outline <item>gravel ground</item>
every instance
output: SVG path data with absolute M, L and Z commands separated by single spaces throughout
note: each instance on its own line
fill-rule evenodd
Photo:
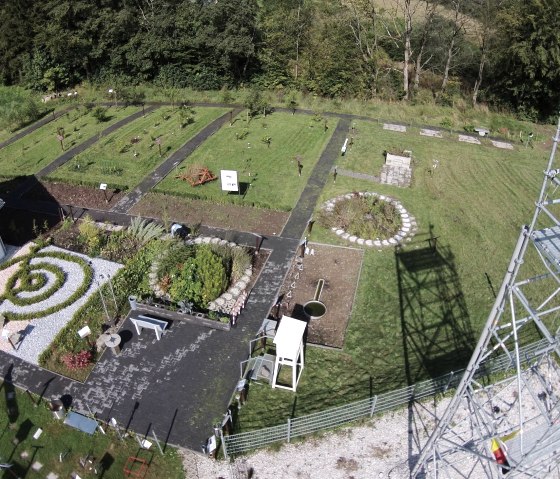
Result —
M 438 402 L 431 400 L 421 403 L 415 403 L 406 408 L 375 417 L 363 425 L 345 428 L 300 442 L 282 445 L 278 450 L 261 450 L 237 460 L 231 464 L 225 461 L 217 461 L 193 452 L 184 452 L 184 462 L 187 478 L 208 479 L 277 479 L 369 479 L 373 478 L 408 479 L 415 460 L 451 399 L 446 398 Z M 492 397 L 491 405 L 500 408 L 488 415 L 488 419 L 493 421 L 499 437 L 519 429 L 519 408 L 522 404 L 525 438 L 530 438 L 533 433 L 542 434 L 548 427 L 542 413 L 543 403 L 554 418 L 557 407 L 557 398 L 560 394 L 560 367 L 552 359 L 524 372 L 521 390 L 514 375 L 477 393 L 484 404 L 489 391 Z M 449 456 L 451 466 L 440 470 L 441 477 L 454 478 L 484 479 L 488 476 L 479 464 L 473 460 L 473 455 L 458 451 Z M 464 401 L 453 417 L 453 435 L 446 436 L 455 440 L 459 437 L 468 444 L 470 437 L 478 442 L 479 438 L 471 428 L 472 414 Z M 537 457 L 533 467 L 542 468 L 534 477 L 542 478 L 560 478 L 560 470 L 556 464 L 554 471 L 544 470 L 553 465 L 541 460 Z M 502 446 L 513 458 L 516 447 L 515 437 L 510 437 Z
M 97 292 L 98 286 L 106 282 L 109 276 L 113 277 L 122 266 L 116 263 L 97 258 L 92 258 L 52 246 L 41 249 L 42 252 L 61 251 L 75 255 L 92 262 L 92 267 L 94 271 L 94 279 L 89 289 L 81 298 L 69 306 L 51 315 L 28 321 L 11 321 L 5 326 L 0 345 L 0 349 L 29 362 L 37 365 L 40 353 L 47 348 L 57 334 L 70 320 L 76 312 L 88 299 L 91 295 Z M 64 272 L 66 278 L 65 285 L 44 301 L 25 306 L 17 306 L 7 300 L 0 304 L 0 313 L 9 311 L 17 313 L 40 311 L 62 302 L 70 296 L 83 281 L 84 274 L 80 266 L 76 263 L 52 257 L 32 259 L 32 263 L 41 262 L 47 262 L 56 266 Z M 4 336 L 24 330 L 24 339 L 15 351 Z M 20 266 L 16 265 L 0 272 L 0 291 L 4 290 L 7 280 Z M 48 280 L 46 285 L 38 291 L 31 293 L 27 292 L 21 295 L 27 297 L 39 294 L 44 290 L 49 288 L 56 277 L 52 274 L 47 274 Z M 27 244 L 14 254 L 25 254 L 31 245 Z M 12 247 L 9 252 L 14 252 Z
M 231 466 L 225 461 L 216 461 L 199 454 L 185 453 L 186 478 L 211 479 L 223 478 L 284 479 L 364 479 L 381 478 L 402 479 L 410 477 L 409 458 L 417 454 L 419 441 L 422 445 L 427 437 L 423 425 L 427 422 L 431 428 L 433 413 L 448 404 L 446 399 L 437 405 L 415 405 L 409 409 L 401 410 L 376 417 L 364 425 L 345 428 L 300 442 L 283 445 L 278 451 L 262 450 L 237 460 Z

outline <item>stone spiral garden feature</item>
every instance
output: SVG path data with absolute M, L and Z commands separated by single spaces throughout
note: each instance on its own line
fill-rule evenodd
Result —
M 44 250 L 18 257 L 11 261 L 11 265 L 1 269 L 10 273 L 1 296 L 0 312 L 12 320 L 18 320 L 33 319 L 46 316 L 73 303 L 84 294 L 91 284 L 93 273 L 92 269 L 86 260 L 76 255 L 60 251 L 44 249 Z M 64 287 L 66 283 L 72 284 L 72 288 Z
M 323 212 L 327 215 L 334 213 L 337 203 L 351 200 L 359 198 L 374 198 L 393 207 L 400 217 L 400 223 L 396 228 L 396 233 L 387 237 L 363 238 L 352 234 L 343 228 L 335 226 L 329 227 L 333 232 L 343 239 L 356 244 L 370 247 L 383 248 L 394 246 L 410 240 L 417 230 L 417 225 L 416 220 L 403 206 L 399 201 L 389 196 L 383 195 L 373 192 L 355 192 L 339 196 L 329 200 L 323 204 Z
M 0 264 L 0 314 L 4 315 L 8 321 L 5 327 L 8 332 L 25 331 L 24 338 L 17 351 L 2 342 L 2 349 L 37 365 L 38 357 L 43 350 L 47 348 L 55 336 L 72 318 L 75 313 L 97 289 L 103 278 L 114 275 L 122 266 L 99 258 L 91 259 L 84 255 L 74 253 L 52 246 L 41 248 L 30 243 L 22 248 L 9 260 Z

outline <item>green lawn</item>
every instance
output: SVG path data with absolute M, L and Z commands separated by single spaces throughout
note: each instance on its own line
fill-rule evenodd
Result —
M 274 113 L 265 118 L 261 117 L 253 118 L 247 126 L 246 116 L 243 112 L 231 126 L 225 126 L 200 146 L 177 170 L 158 185 L 156 191 L 223 202 L 231 202 L 288 211 L 295 205 L 313 168 L 336 126 L 336 121 L 331 119 L 328 125 L 329 129 L 325 131 L 323 122 L 318 122 L 306 115 L 293 115 L 286 113 Z M 242 195 L 222 193 L 220 180 L 194 187 L 188 183 L 175 177 L 188 171 L 192 164 L 207 167 L 218 177 L 221 169 L 234 170 L 238 171 L 238 180 L 243 190 Z M 301 155 L 302 170 L 300 178 L 298 174 L 297 155 Z M 270 145 L 264 142 L 264 138 L 270 138 Z
M 2 477 L 8 478 L 21 477 L 28 479 L 44 479 L 51 471 L 62 478 L 68 478 L 74 471 L 84 478 L 96 476 L 82 468 L 79 461 L 89 455 L 94 457 L 98 474 L 105 479 L 116 479 L 124 477 L 123 468 L 129 456 L 145 459 L 150 465 L 143 479 L 179 479 L 184 477 L 181 457 L 174 448 L 166 447 L 163 457 L 155 445 L 148 451 L 140 449 L 136 440 L 131 437 L 122 442 L 116 433 L 106 428 L 107 435 L 103 435 L 99 430 L 91 436 L 63 424 L 63 420 L 57 420 L 48 409 L 46 401 L 41 401 L 37 407 L 38 397 L 32 397 L 4 382 L 1 387 L 0 409 L 2 418 L 0 440 L 0 462 L 13 465 Z M 44 431 L 37 440 L 32 438 L 38 427 Z M 38 462 L 43 466 L 36 472 L 31 466 Z M 10 399 L 12 391 L 16 396 Z M 60 459 L 61 453 L 63 457 L 62 463 Z
M 193 114 L 194 122 L 181 129 L 179 109 L 169 107 L 163 107 L 152 111 L 108 136 L 55 171 L 49 178 L 81 184 L 94 185 L 105 182 L 112 188 L 129 188 L 136 185 L 159 164 L 209 123 L 225 113 L 228 109 L 218 108 L 196 108 Z M 161 145 L 155 141 L 159 137 Z
M 64 147 L 65 151 L 79 144 L 102 131 L 110 125 L 138 110 L 132 107 L 124 108 L 109 108 L 107 113 L 109 117 L 108 121 L 99 123 L 84 107 L 79 107 L 48 123 L 34 132 L 29 134 L 12 144 L 0 150 L 0 175 L 15 176 L 32 174 L 39 171 L 63 153 L 60 143 L 57 138 L 57 132 L 60 127 L 64 130 Z
M 383 131 L 376 123 L 356 122 L 359 132 L 350 153 L 338 160 L 338 167 L 377 175 L 383 161 L 382 151 L 386 149 L 411 149 L 414 157 L 413 185 L 409 188 L 398 188 L 338 175 L 336 184 L 330 179 L 322 193 L 320 201 L 351 191 L 373 191 L 394 196 L 417 218 L 419 229 L 416 238 L 401 251 L 366 249 L 357 295 L 346 334 L 343 352 L 334 352 L 307 346 L 305 367 L 297 393 L 271 389 L 268 385 L 252 385 L 247 404 L 241 410 L 239 425 L 241 430 L 279 424 L 289 417 L 307 414 L 397 388 L 464 367 L 479 336 L 502 280 L 521 226 L 530 220 L 548 154 L 543 144 L 531 149 L 501 150 L 492 146 L 463 144 L 451 139 L 429 139 L 412 132 L 406 134 Z M 315 224 L 310 241 L 346 244 L 335 235 Z M 430 236 L 437 237 L 437 253 L 430 250 L 427 240 Z M 439 159 L 439 166 L 430 174 L 433 159 Z

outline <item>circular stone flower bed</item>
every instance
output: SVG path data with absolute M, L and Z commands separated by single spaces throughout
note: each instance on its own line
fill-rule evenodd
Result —
M 337 235 L 343 239 L 355 244 L 379 248 L 394 246 L 412 238 L 417 230 L 417 224 L 415 219 L 402 205 L 399 201 L 391 197 L 373 192 L 355 192 L 333 198 L 324 203 L 321 222 L 328 227 Z M 361 208 L 358 221 L 364 223 L 376 221 L 380 226 L 376 237 L 363 238 L 358 234 L 353 234 L 353 229 L 368 229 L 360 225 L 353 224 L 356 218 L 348 218 L 357 214 L 355 210 Z M 363 202 L 371 205 L 372 211 L 363 210 Z M 352 202 L 361 203 L 358 207 L 353 208 Z M 384 238 L 382 232 L 386 232 L 386 236 Z M 375 217 L 380 214 L 382 218 Z M 339 221 L 344 217 L 345 221 Z

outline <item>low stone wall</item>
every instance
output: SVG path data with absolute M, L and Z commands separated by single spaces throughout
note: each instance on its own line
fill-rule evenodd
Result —
M 137 303 L 137 306 L 135 310 L 138 314 L 142 314 L 173 321 L 183 321 L 202 326 L 213 329 L 228 331 L 231 329 L 230 323 L 223 323 L 217 320 L 213 320 L 206 317 L 201 313 L 189 314 L 176 311 L 171 311 L 165 308 L 141 303 Z

